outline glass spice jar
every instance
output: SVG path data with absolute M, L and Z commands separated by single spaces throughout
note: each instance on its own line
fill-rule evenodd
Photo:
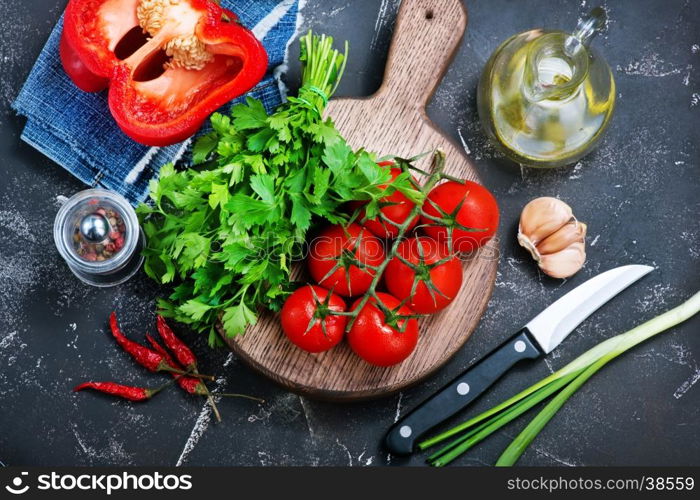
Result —
M 74 274 L 85 283 L 98 287 L 109 287 L 123 283 L 132 277 L 140 268 L 144 260 L 141 254 L 144 244 L 144 236 L 139 226 L 135 211 L 126 199 L 117 193 L 101 189 L 90 189 L 78 193 L 66 201 L 57 214 L 54 225 L 54 238 L 58 251 Z

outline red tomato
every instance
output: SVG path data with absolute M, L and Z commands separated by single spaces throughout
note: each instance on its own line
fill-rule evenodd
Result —
M 390 195 L 381 199 L 379 203 L 388 203 L 379 210 L 385 217 L 397 224 L 396 225 L 383 221 L 378 217 L 362 222 L 362 225 L 371 231 L 372 233 L 381 238 L 395 238 L 399 232 L 398 226 L 404 223 L 408 218 L 415 205 L 405 195 L 398 191 Z M 396 167 L 391 169 L 391 179 L 392 181 L 403 172 L 400 168 Z M 410 231 L 417 223 L 420 217 L 416 216 L 409 226 Z M 351 204 L 351 208 L 356 209 L 366 204 L 361 202 Z M 364 210 L 359 213 L 358 220 L 362 221 L 365 216 Z M 383 162 L 378 165 L 383 166 L 391 165 L 391 162 Z
M 402 332 L 385 323 L 385 314 L 378 308 L 374 299 L 370 299 L 359 313 L 348 335 L 348 341 L 351 348 L 355 353 L 367 362 L 373 365 L 385 367 L 397 364 L 409 357 L 416 347 L 418 340 L 418 324 L 417 319 L 399 320 L 399 327 L 404 329 Z M 399 307 L 400 301 L 391 295 L 384 293 L 377 293 L 378 297 L 386 307 L 394 311 Z M 410 308 L 404 305 L 398 309 L 397 314 L 408 315 L 413 314 Z M 356 309 L 361 301 L 361 298 L 352 306 L 352 310 Z
M 380 240 L 358 224 L 351 224 L 346 228 L 339 225 L 329 227 L 312 241 L 308 262 L 310 274 L 314 280 L 322 286 L 346 297 L 359 295 L 367 291 L 370 287 L 376 273 L 370 269 L 362 269 L 350 262 L 353 258 L 363 264 L 374 266 L 380 265 L 385 260 L 385 252 Z M 340 265 L 329 277 L 327 274 Z
M 309 285 L 298 289 L 286 300 L 281 312 L 281 320 L 282 328 L 288 339 L 297 346 L 308 352 L 315 353 L 322 352 L 330 349 L 339 343 L 343 337 L 347 322 L 347 316 L 333 315 L 331 311 L 340 312 L 346 312 L 346 304 L 338 295 L 332 294 L 327 290 L 318 286 Z M 324 318 L 317 317 L 313 322 L 313 326 L 309 327 L 319 308 L 317 301 L 328 308 L 328 315 Z M 325 333 L 321 322 L 325 325 Z
M 461 263 L 456 256 L 451 259 L 434 267 L 433 265 L 449 257 L 450 253 L 445 246 L 430 238 L 422 237 L 403 240 L 398 246 L 397 253 L 407 261 L 417 265 L 422 265 L 423 269 L 416 272 L 397 257 L 391 260 L 386 269 L 385 276 L 386 285 L 390 293 L 402 301 L 411 295 L 408 304 L 412 310 L 420 314 L 429 314 L 434 313 L 448 306 L 458 294 L 461 288 L 463 275 Z M 412 297 L 411 293 L 415 279 L 419 280 Z M 436 288 L 429 287 L 427 283 L 429 276 L 429 282 Z M 419 243 L 422 251 L 419 251 Z
M 458 227 L 452 228 L 453 249 L 458 252 L 470 252 L 486 244 L 496 233 L 499 221 L 499 211 L 497 203 L 492 194 L 484 187 L 472 181 L 465 181 L 461 183 L 449 181 L 435 187 L 429 194 L 422 211 L 431 216 L 445 218 L 454 222 L 463 227 L 479 231 L 467 231 Z M 439 242 L 445 244 L 449 241 L 449 228 L 424 216 L 422 220 L 425 233 Z

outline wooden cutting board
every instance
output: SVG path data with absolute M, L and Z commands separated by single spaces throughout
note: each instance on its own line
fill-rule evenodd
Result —
M 328 113 L 351 146 L 376 152 L 379 156 L 391 154 L 407 158 L 438 148 L 447 154 L 446 172 L 459 177 L 479 181 L 471 160 L 432 123 L 425 113 L 425 107 L 449 65 L 466 29 L 467 14 L 460 0 L 402 0 L 387 64 L 384 83 L 376 94 L 366 99 L 336 99 L 329 102 Z M 395 367 L 381 368 L 371 366 L 353 354 L 345 342 L 323 354 L 309 354 L 297 348 L 288 341 L 281 330 L 277 315 L 265 314 L 254 328 L 250 328 L 244 336 L 226 340 L 233 351 L 254 368 L 290 390 L 315 398 L 333 400 L 354 400 L 385 396 L 421 381 L 442 366 L 463 346 L 478 323 L 493 290 L 497 264 L 494 242 L 491 246 L 464 260 L 464 281 L 461 293 L 449 308 L 439 314 L 420 320 L 420 336 L 418 347 L 408 359 Z M 430 159 L 426 157 L 418 166 L 429 169 Z M 298 269 L 303 278 L 304 270 Z

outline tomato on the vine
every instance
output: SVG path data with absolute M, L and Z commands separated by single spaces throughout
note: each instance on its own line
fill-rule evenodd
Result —
M 363 221 L 365 214 L 364 210 L 360 211 L 358 218 L 362 225 L 368 229 L 375 235 L 381 238 L 394 238 L 398 236 L 399 232 L 399 226 L 406 222 L 416 205 L 398 190 L 380 200 L 381 207 L 379 212 L 390 221 L 385 221 L 379 216 Z M 403 172 L 399 167 L 392 167 L 390 173 L 391 173 L 391 183 Z M 418 223 L 419 217 L 417 214 L 409 224 L 408 230 L 411 230 Z M 350 205 L 354 209 L 360 208 L 367 203 L 357 202 Z M 393 165 L 393 162 L 381 162 L 379 166 L 386 166 Z M 416 178 L 413 178 L 414 183 L 417 184 Z M 385 185 L 382 189 L 386 189 Z
M 461 288 L 463 276 L 462 266 L 458 258 L 450 253 L 445 245 L 426 237 L 404 239 L 397 248 L 397 256 L 389 262 L 384 276 L 387 288 L 392 295 L 402 300 L 409 298 L 408 304 L 413 311 L 420 314 L 429 314 L 434 313 L 446 307 L 455 299 Z M 403 260 L 417 266 L 415 269 L 406 264 Z M 413 285 L 417 279 L 417 285 L 413 293 Z
M 311 242 L 310 253 L 308 260 L 309 271 L 313 279 L 322 286 L 344 296 L 350 297 L 365 293 L 370 287 L 376 273 L 371 267 L 362 268 L 362 265 L 376 267 L 383 263 L 386 255 L 381 241 L 365 228 L 353 223 L 346 227 L 338 225 L 332 226 L 326 229 Z M 362 264 L 358 268 L 357 263 Z
M 288 297 L 281 311 L 281 323 L 283 331 L 290 341 L 305 351 L 313 353 L 323 352 L 332 348 L 342 340 L 347 323 L 347 316 L 332 314 L 336 312 L 346 312 L 346 305 L 342 298 L 321 287 L 309 285 L 298 289 Z
M 458 182 L 448 181 L 433 188 L 429 194 L 422 210 L 431 217 L 422 216 L 422 221 L 424 233 L 441 243 L 447 243 L 451 232 L 452 240 L 452 250 L 459 252 L 470 252 L 486 244 L 496 233 L 499 221 L 499 211 L 497 203 L 494 197 L 486 188 L 479 184 L 471 181 Z M 434 220 L 435 218 L 442 219 L 441 221 Z
M 373 297 L 364 306 L 357 316 L 348 334 L 348 341 L 351 348 L 356 354 L 370 364 L 383 367 L 395 365 L 409 357 L 416 347 L 418 340 L 418 324 L 415 318 L 405 319 L 395 318 L 395 325 L 387 324 L 387 318 L 384 311 L 379 308 Z M 384 306 L 396 315 L 405 316 L 412 315 L 413 311 L 408 307 L 404 305 L 400 307 L 400 301 L 391 295 L 384 293 L 376 293 Z M 361 298 L 351 306 L 353 311 L 360 306 Z

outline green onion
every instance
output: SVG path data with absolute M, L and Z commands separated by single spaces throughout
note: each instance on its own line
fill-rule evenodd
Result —
M 515 439 L 503 453 L 496 463 L 497 466 L 509 466 L 515 464 L 526 448 L 570 397 L 592 376 L 610 361 L 631 348 L 644 341 L 689 319 L 700 311 L 700 291 L 683 304 L 625 333 L 607 340 L 595 346 L 558 371 L 504 402 L 461 424 L 432 438 L 418 444 L 421 450 L 439 443 L 457 434 L 468 431 L 445 447 L 428 457 L 428 461 L 434 466 L 442 466 L 446 465 L 510 421 L 559 391 L 556 395 Z
M 537 404 L 544 399 L 560 389 L 581 372 L 576 372 L 565 376 L 551 383 L 525 398 L 518 404 L 502 412 L 497 416 L 487 421 L 459 438 L 429 457 L 428 461 L 435 466 L 442 466 L 447 464 L 487 437 L 491 434 L 511 421 Z

